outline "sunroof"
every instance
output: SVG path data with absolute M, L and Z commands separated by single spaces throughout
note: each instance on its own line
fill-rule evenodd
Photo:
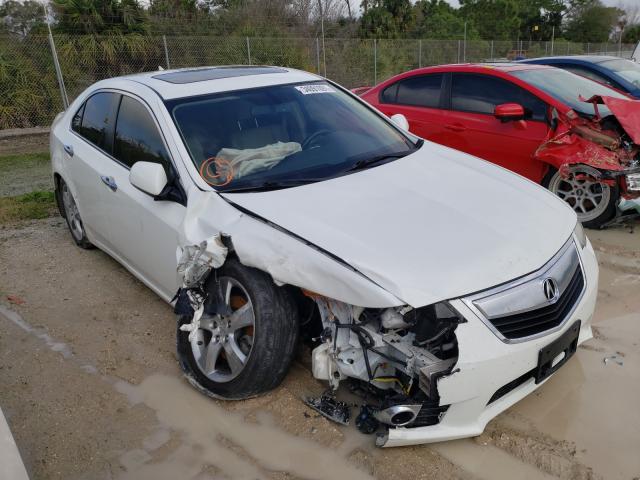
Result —
M 244 76 L 277 73 L 287 73 L 285 69 L 274 67 L 267 67 L 235 66 L 233 67 L 219 67 L 205 68 L 166 73 L 153 76 L 152 78 L 176 84 L 186 84 L 196 82 Z

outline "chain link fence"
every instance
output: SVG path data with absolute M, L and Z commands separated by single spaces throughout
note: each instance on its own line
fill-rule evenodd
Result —
M 629 57 L 634 45 L 604 44 L 583 44 L 564 42 L 523 42 L 401 39 L 301 38 L 263 38 L 196 36 L 148 36 L 131 34 L 112 36 L 29 35 L 25 38 L 0 36 L 0 129 L 21 128 L 49 125 L 57 113 L 64 108 L 63 91 L 70 101 L 93 83 L 104 78 L 160 69 L 233 64 L 274 65 L 298 68 L 325 76 L 349 88 L 375 84 L 400 72 L 429 65 L 466 62 L 505 61 L 520 57 L 577 54 L 596 54 Z M 62 89 L 56 73 L 51 41 L 55 46 L 63 82 Z

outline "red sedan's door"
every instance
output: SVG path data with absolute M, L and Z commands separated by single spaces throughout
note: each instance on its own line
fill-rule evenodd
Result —
M 439 143 L 445 143 L 446 132 L 443 127 L 447 112 L 442 107 L 441 101 L 445 74 L 441 73 L 433 73 L 424 75 L 416 75 L 404 78 L 388 86 L 380 92 L 379 99 L 369 99 L 372 103 L 377 104 L 378 109 L 389 116 L 396 114 L 403 114 L 408 120 L 411 132 L 423 138 Z
M 546 122 L 547 104 L 526 90 L 504 79 L 489 75 L 472 73 L 453 73 L 451 81 L 451 109 L 443 126 L 448 131 L 447 140 L 441 143 L 490 161 L 522 175 L 538 183 L 542 180 L 545 165 L 533 159 L 533 154 L 546 137 L 549 128 Z M 495 106 L 506 103 L 518 103 L 524 107 L 527 120 L 501 121 L 494 116 Z

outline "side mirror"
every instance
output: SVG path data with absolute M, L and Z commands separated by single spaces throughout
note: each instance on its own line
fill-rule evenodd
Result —
M 524 108 L 522 105 L 515 103 L 504 103 L 496 106 L 494 112 L 495 117 L 503 122 L 519 120 L 523 120 L 525 115 Z
M 409 123 L 405 116 L 402 114 L 395 114 L 389 118 L 391 119 L 390 120 L 398 127 L 406 131 L 409 131 Z
M 161 164 L 149 162 L 139 161 L 134 164 L 130 169 L 129 180 L 132 185 L 145 193 L 155 197 L 161 193 L 167 184 L 167 177 L 164 168 Z

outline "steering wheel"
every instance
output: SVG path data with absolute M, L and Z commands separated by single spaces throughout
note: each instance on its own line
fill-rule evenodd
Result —
M 324 136 L 328 135 L 332 133 L 330 130 L 326 129 L 320 129 L 307 138 L 302 144 L 301 147 L 302 150 L 306 150 L 312 145 L 314 141 L 323 136 Z

